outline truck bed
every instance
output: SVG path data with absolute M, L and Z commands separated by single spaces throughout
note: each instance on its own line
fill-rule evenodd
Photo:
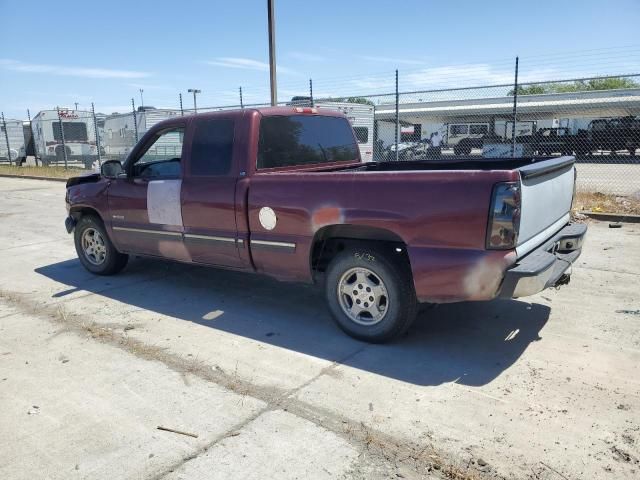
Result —
M 347 169 L 358 171 L 378 171 L 382 172 L 391 171 L 417 171 L 440 170 L 520 170 L 524 167 L 531 167 L 527 170 L 533 170 L 554 168 L 562 165 L 566 165 L 575 161 L 574 157 L 521 157 L 523 158 L 505 159 L 459 158 L 448 160 L 423 160 L 400 162 L 371 162 L 348 168 Z

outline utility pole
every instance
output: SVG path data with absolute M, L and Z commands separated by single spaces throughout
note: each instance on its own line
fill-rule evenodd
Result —
M 183 104 L 182 93 L 179 93 L 179 100 L 181 116 L 184 116 Z
M 243 108 L 244 108 L 243 97 L 242 87 L 240 85 L 239 89 L 239 93 L 240 107 Z
M 274 4 L 275 0 L 267 0 L 268 12 L 269 57 L 270 71 L 270 85 L 271 103 L 272 107 L 277 105 L 277 94 L 276 71 L 275 35 L 275 19 Z
M 141 88 L 139 89 L 141 100 L 141 107 L 144 107 L 143 95 L 143 91 L 145 91 Z
M 78 109 L 79 102 L 78 104 L 78 102 L 74 102 L 76 112 Z
M 197 106 L 196 95 L 199 93 L 201 93 L 201 90 L 197 89 L 188 89 L 189 94 L 190 93 L 193 93 L 193 99 L 194 109 L 194 113 L 197 114 Z

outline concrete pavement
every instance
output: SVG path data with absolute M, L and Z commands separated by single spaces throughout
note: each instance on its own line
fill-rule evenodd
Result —
M 94 277 L 83 270 L 75 256 L 72 239 L 64 230 L 64 186 L 53 182 L 0 178 L 0 431 L 7 432 L 0 442 L 0 474 L 7 478 L 375 478 L 461 475 L 457 478 L 634 478 L 640 471 L 640 381 L 636 372 L 640 354 L 640 300 L 637 287 L 640 271 L 640 226 L 628 225 L 616 230 L 592 222 L 587 243 L 569 286 L 524 300 L 438 306 L 424 311 L 405 339 L 387 346 L 366 345 L 346 337 L 332 324 L 319 292 L 309 286 L 285 284 L 263 277 L 135 258 L 118 277 Z M 156 430 L 158 424 L 197 434 L 197 438 Z

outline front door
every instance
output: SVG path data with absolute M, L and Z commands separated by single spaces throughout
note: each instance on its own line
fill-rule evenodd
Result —
M 130 158 L 125 167 L 126 175 L 112 180 L 108 193 L 113 239 L 118 249 L 125 252 L 165 257 L 180 260 L 188 260 L 182 237 L 183 228 L 180 199 L 182 187 L 182 157 L 184 130 L 182 125 L 159 131 L 135 157 Z

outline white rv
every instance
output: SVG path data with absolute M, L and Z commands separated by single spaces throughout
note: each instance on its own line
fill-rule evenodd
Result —
M 9 158 L 13 163 L 21 163 L 23 159 L 20 157 L 24 155 L 25 147 L 25 141 L 23 131 L 23 121 L 21 120 L 6 119 L 4 125 L 0 120 L 0 162 L 8 162 Z M 8 138 L 10 157 L 7 152 L 7 140 Z M 6 133 L 5 130 L 5 123 L 6 125 Z
M 374 105 L 346 102 L 317 101 L 319 102 L 314 102 L 314 106 L 321 109 L 329 109 L 339 111 L 345 115 L 352 125 L 358 143 L 361 156 L 363 162 L 371 162 L 373 159 L 374 127 Z
M 135 114 L 135 122 L 133 112 L 123 113 L 114 113 L 105 117 L 104 121 L 102 143 L 106 157 L 119 159 L 128 154 L 136 143 L 136 123 L 137 125 L 137 138 L 140 139 L 146 132 L 149 128 L 163 120 L 181 115 L 180 110 L 166 109 L 158 109 L 151 107 L 139 107 Z
M 93 119 L 91 112 L 68 109 L 61 109 L 58 116 L 58 110 L 47 110 L 41 111 L 32 119 L 32 126 L 35 149 L 43 165 L 58 164 L 64 163 L 63 134 L 66 150 L 67 162 L 72 163 L 81 162 L 86 167 L 90 167 L 97 158 L 96 138 Z

